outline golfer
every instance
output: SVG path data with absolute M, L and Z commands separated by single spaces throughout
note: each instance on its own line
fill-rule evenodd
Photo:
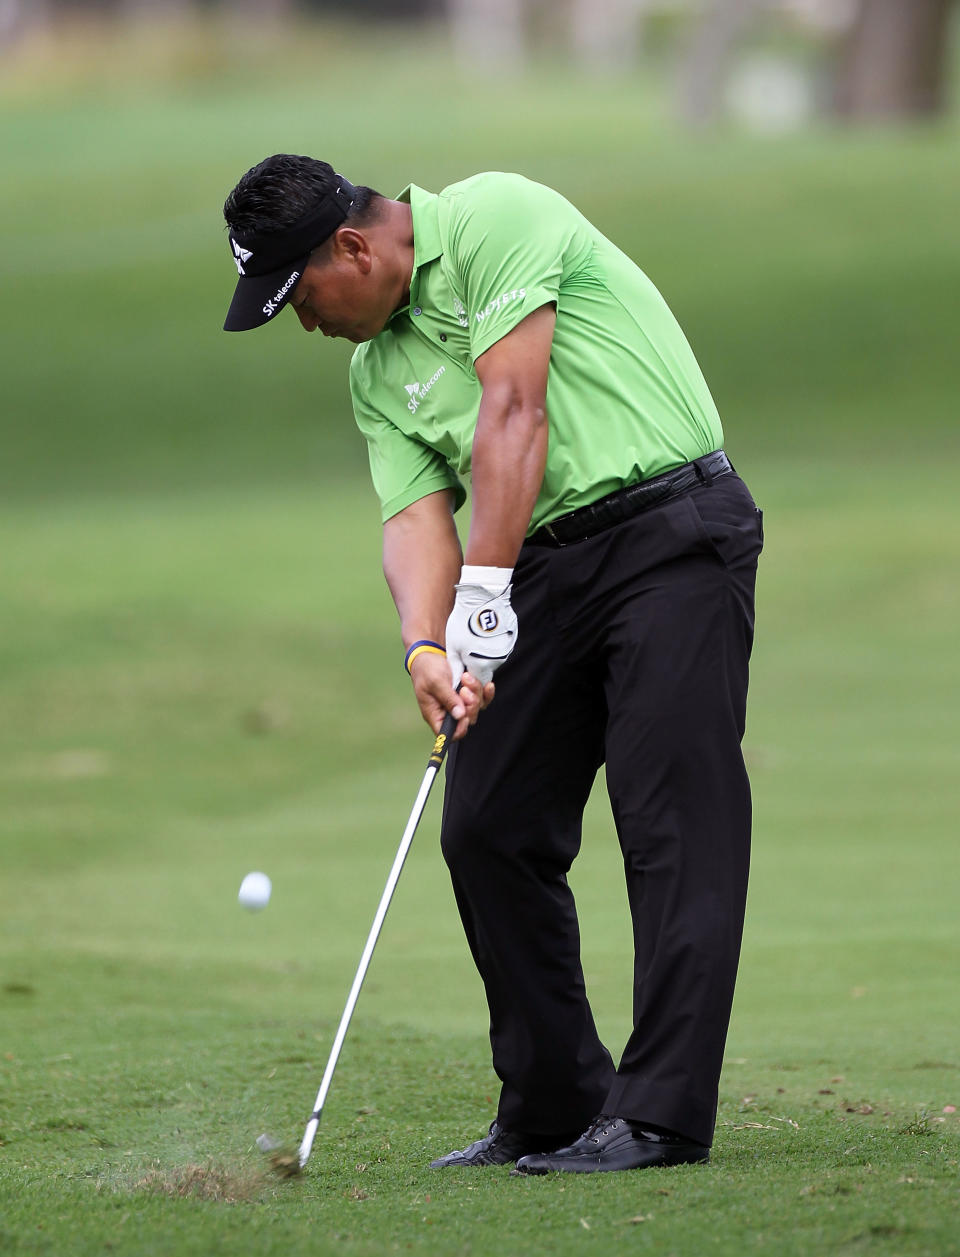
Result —
M 448 764 L 441 842 L 467 939 L 487 993 L 494 1067 L 502 1083 L 497 1117 L 484 1137 L 431 1163 L 436 1168 L 515 1164 L 520 1173 L 605 1171 L 707 1161 L 715 1124 L 718 1084 L 739 956 L 748 870 L 752 804 L 742 754 L 761 514 L 725 455 L 719 415 L 689 345 L 658 291 L 642 271 L 557 192 L 514 174 L 482 173 L 433 194 L 411 185 L 395 201 L 350 182 L 316 159 L 279 154 L 250 169 L 227 198 L 225 213 L 239 278 L 224 328 L 244 331 L 274 321 L 289 304 L 305 331 L 352 340 L 351 392 L 382 510 L 384 571 L 399 614 L 408 670 L 422 714 L 435 732 L 448 711 L 459 721 Z M 621 847 L 634 937 L 633 1030 L 616 1065 L 596 1032 L 580 964 L 578 919 L 567 875 L 580 846 L 583 808 L 602 765 Z M 454 523 L 470 477 L 472 508 L 465 555 Z M 610 912 L 621 912 L 620 894 L 611 887 Z

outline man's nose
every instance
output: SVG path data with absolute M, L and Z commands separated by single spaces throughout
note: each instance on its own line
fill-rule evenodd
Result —
M 300 322 L 304 330 L 308 332 L 313 332 L 319 324 L 317 317 L 312 312 L 300 307 L 295 307 L 295 311 Z

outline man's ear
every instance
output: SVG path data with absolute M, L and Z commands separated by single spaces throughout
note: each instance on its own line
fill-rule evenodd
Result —
M 368 274 L 372 266 L 372 254 L 368 240 L 365 234 L 357 229 L 346 226 L 342 226 L 335 232 L 333 240 L 333 250 L 336 257 L 353 265 L 363 274 Z

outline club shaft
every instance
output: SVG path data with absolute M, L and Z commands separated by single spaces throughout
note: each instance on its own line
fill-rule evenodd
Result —
M 332 1079 L 354 1010 L 386 915 L 414 836 L 428 799 L 434 781 L 444 758 L 455 724 L 452 717 L 447 716 L 438 736 L 377 909 L 346 1004 L 343 1011 L 316 1099 L 313 1112 L 308 1122 L 299 1150 L 299 1165 L 303 1169 L 309 1156 Z

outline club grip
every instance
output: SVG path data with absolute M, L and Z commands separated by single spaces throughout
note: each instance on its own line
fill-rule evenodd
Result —
M 432 766 L 438 770 L 442 764 L 456 729 L 457 720 L 448 712 L 443 721 L 439 732 L 436 738 L 428 763 L 428 767 Z

